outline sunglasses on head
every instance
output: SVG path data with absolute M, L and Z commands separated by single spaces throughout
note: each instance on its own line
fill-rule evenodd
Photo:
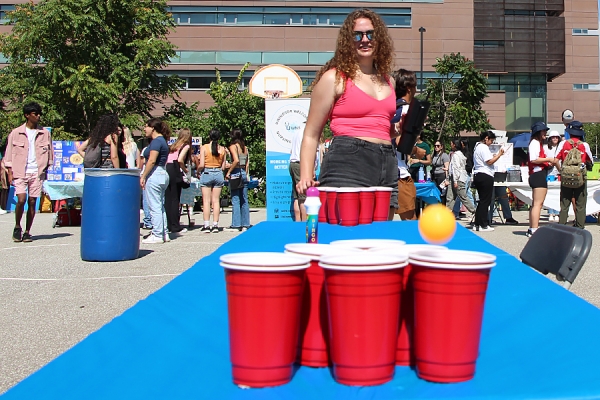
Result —
M 367 40 L 372 41 L 374 32 L 373 30 L 368 30 L 370 31 L 354 31 L 353 33 L 355 42 L 359 42 L 364 38 L 362 37 L 366 35 L 367 39 Z

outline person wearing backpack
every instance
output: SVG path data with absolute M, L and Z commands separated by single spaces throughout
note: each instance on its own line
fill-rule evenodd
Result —
M 528 163 L 529 173 L 529 185 L 532 189 L 532 204 L 529 211 L 529 228 L 526 233 L 526 237 L 531 237 L 538 228 L 542 208 L 547 192 L 547 173 L 556 163 L 556 158 L 547 157 L 543 148 L 543 142 L 546 138 L 547 133 L 549 129 L 545 123 L 538 121 L 531 126 L 531 137 L 528 149 L 529 159 Z
M 586 217 L 587 192 L 586 171 L 593 166 L 593 158 L 589 145 L 582 140 L 585 134 L 582 123 L 578 121 L 572 121 L 566 129 L 569 134 L 570 139 L 560 143 L 557 158 L 560 162 L 561 185 L 560 196 L 560 203 L 561 207 L 559 217 L 559 224 L 567 224 L 569 207 L 571 206 L 571 199 L 575 198 L 575 221 L 574 226 L 583 229 Z

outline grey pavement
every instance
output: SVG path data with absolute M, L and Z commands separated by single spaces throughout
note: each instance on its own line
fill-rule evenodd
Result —
M 80 227 L 59 227 L 52 229 L 52 214 L 37 214 L 32 231 L 35 240 L 31 243 L 13 243 L 11 237 L 14 220 L 14 213 L 0 216 L 0 306 L 4 311 L 0 316 L 0 394 L 5 391 L 146 297 L 159 289 L 191 266 L 202 257 L 211 253 L 219 246 L 240 233 L 223 231 L 217 234 L 200 233 L 201 214 L 194 215 L 198 227 L 164 244 L 141 246 L 141 257 L 132 261 L 108 263 L 90 263 L 81 260 L 79 250 Z M 526 243 L 527 212 L 513 212 L 520 225 L 496 225 L 494 232 L 476 233 L 517 258 Z M 594 246 L 584 268 L 571 288 L 572 292 L 598 307 L 600 303 L 600 250 Z M 251 216 L 252 225 L 266 219 L 265 209 L 252 209 Z M 600 225 L 591 224 L 586 227 L 593 234 L 595 243 L 600 239 Z M 230 226 L 231 212 L 225 212 L 221 218 L 220 226 Z M 182 223 L 187 219 L 182 215 Z

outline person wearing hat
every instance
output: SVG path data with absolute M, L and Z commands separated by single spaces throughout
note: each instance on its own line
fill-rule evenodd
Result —
M 544 147 L 544 151 L 547 156 L 552 158 L 556 158 L 558 154 L 559 144 L 561 141 L 561 135 L 555 130 L 551 130 L 547 136 L 548 142 Z M 555 164 L 548 172 L 547 181 L 557 181 L 558 179 L 559 171 Z M 551 222 L 558 222 L 559 216 L 558 218 L 559 211 L 553 209 L 549 209 L 548 212 L 549 218 L 547 219 Z
M 533 124 L 531 128 L 531 138 L 528 148 L 529 160 L 528 164 L 529 172 L 529 184 L 532 189 L 533 196 L 532 203 L 529 212 L 529 228 L 526 234 L 527 237 L 531 237 L 538 228 L 541 211 L 547 192 L 547 171 L 557 163 L 556 158 L 547 156 L 543 147 L 543 143 L 549 129 L 544 122 L 539 121 Z
M 562 121 L 565 126 L 565 130 L 563 133 L 565 140 L 569 140 L 569 135 L 566 129 L 567 129 L 568 125 L 574 120 L 574 114 L 572 110 L 568 109 L 567 109 L 565 110 L 564 110 L 561 117 Z
M 561 208 L 559 218 L 559 224 L 567 224 L 569 206 L 574 198 L 575 200 L 575 221 L 574 226 L 583 229 L 586 217 L 587 191 L 587 182 L 584 178 L 583 186 L 576 188 L 568 188 L 561 184 L 560 197 Z M 557 158 L 560 162 L 561 167 L 570 150 L 576 147 L 581 153 L 581 161 L 588 167 L 593 164 L 593 157 L 589 145 L 582 140 L 585 134 L 582 123 L 578 121 L 572 121 L 566 129 L 569 135 L 570 139 L 561 143 L 559 147 Z

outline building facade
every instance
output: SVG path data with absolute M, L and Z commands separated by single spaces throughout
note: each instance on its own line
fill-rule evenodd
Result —
M 178 53 L 163 73 L 176 74 L 185 79 L 185 86 L 181 93 L 182 100 L 208 106 L 213 103 L 206 92 L 214 78 L 217 67 L 224 79 L 233 81 L 246 61 L 252 64 L 244 77 L 243 86 L 247 86 L 254 70 L 268 64 L 279 63 L 292 67 L 308 86 L 318 70 L 333 54 L 339 27 L 349 12 L 356 8 L 366 7 L 376 10 L 383 18 L 395 43 L 395 67 L 420 71 L 421 34 L 423 41 L 424 78 L 435 77 L 432 65 L 445 53 L 460 53 L 473 61 L 487 75 L 489 94 L 484 106 L 495 129 L 517 132 L 527 131 L 534 121 L 542 120 L 551 123 L 559 123 L 562 110 L 573 109 L 576 118 L 584 122 L 600 122 L 600 87 L 598 9 L 597 0 L 488 0 L 328 1 L 274 0 L 252 1 L 237 0 L 219 1 L 169 0 L 169 8 L 178 27 L 169 37 L 178 48 Z M 14 5 L 14 1 L 0 0 L 0 14 Z

